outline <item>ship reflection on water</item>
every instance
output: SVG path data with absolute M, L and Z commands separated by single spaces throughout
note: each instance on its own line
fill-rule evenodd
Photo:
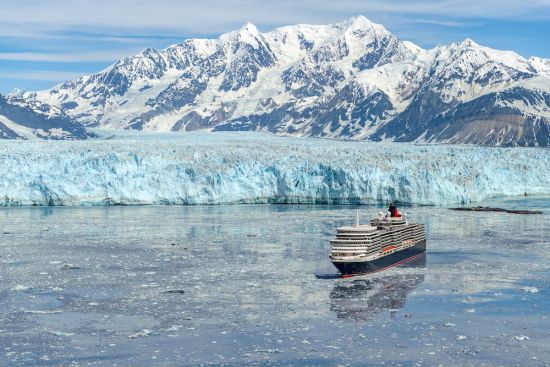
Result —
M 381 273 L 377 273 L 368 278 L 363 277 L 337 282 L 330 294 L 330 308 L 332 312 L 335 312 L 338 319 L 352 320 L 357 321 L 365 321 L 370 320 L 383 311 L 389 311 L 392 318 L 396 311 L 404 306 L 406 302 L 407 295 L 414 290 L 418 285 L 424 281 L 424 274 L 402 274 L 385 276 Z M 406 268 L 425 268 L 426 264 L 426 256 L 424 255 L 407 264 Z

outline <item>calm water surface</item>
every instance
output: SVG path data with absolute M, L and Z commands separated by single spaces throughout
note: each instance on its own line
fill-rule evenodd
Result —
M 343 280 L 334 278 L 335 271 L 328 260 L 329 242 L 337 226 L 353 223 L 355 206 L 272 205 L 172 207 L 0 208 L 0 366 L 99 366 L 256 365 L 445 366 L 498 365 L 547 366 L 550 360 L 550 198 L 513 198 L 493 200 L 487 204 L 511 208 L 543 209 L 544 215 L 518 215 L 498 213 L 455 212 L 444 208 L 418 207 L 406 208 L 411 220 L 427 224 L 428 251 L 425 257 L 405 268 L 396 268 L 373 275 Z M 378 207 L 360 207 L 364 220 L 376 215 Z

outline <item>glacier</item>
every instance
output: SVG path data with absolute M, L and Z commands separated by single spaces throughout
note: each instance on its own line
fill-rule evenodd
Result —
M 0 206 L 29 205 L 77 206 L 82 205 L 201 204 L 272 203 L 377 203 L 397 200 L 402 203 L 425 205 L 445 205 L 475 202 L 492 197 L 522 195 L 550 195 L 550 156 L 548 148 L 515 148 L 411 144 L 407 143 L 335 141 L 323 139 L 272 136 L 268 134 L 247 132 L 191 132 L 185 133 L 103 132 L 109 139 L 86 141 L 1 141 L 0 153 Z

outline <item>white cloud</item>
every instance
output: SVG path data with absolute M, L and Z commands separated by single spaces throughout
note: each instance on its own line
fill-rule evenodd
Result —
M 78 62 L 111 62 L 126 56 L 132 55 L 141 50 L 139 49 L 116 49 L 114 50 L 97 51 L 87 52 L 55 53 L 31 52 L 0 52 L 0 60 L 23 61 L 46 62 L 63 62 L 67 63 Z
M 479 0 L 475 2 L 463 0 L 341 0 L 337 1 L 303 0 L 299 1 L 287 0 L 203 0 L 199 1 L 181 0 L 159 0 L 154 2 L 146 0 L 31 0 L 15 2 L 11 0 L 0 0 L 0 36 L 4 38 L 4 44 L 17 44 L 19 48 L 30 52 L 0 52 L 0 60 L 48 62 L 113 62 L 122 57 L 133 54 L 146 47 L 154 45 L 166 45 L 196 36 L 216 36 L 224 32 L 233 30 L 246 21 L 253 21 L 263 32 L 279 26 L 300 23 L 328 23 L 342 21 L 354 15 L 363 14 L 406 39 L 419 42 L 426 47 L 449 41 L 450 36 L 444 39 L 441 34 L 425 34 L 418 25 L 427 24 L 451 29 L 466 28 L 481 25 L 480 18 L 494 18 L 535 19 L 550 16 L 550 0 L 524 0 L 520 3 L 515 0 Z M 88 48 L 84 52 L 82 45 Z
M 393 0 L 344 0 L 336 1 L 304 0 L 300 1 L 282 0 L 234 0 L 230 1 L 212 0 L 192 1 L 162 0 L 155 1 L 139 0 L 130 1 L 118 0 L 76 0 L 22 1 L 0 0 L 0 33 L 17 23 L 29 29 L 44 30 L 75 28 L 91 31 L 108 28 L 134 32 L 139 31 L 147 33 L 164 30 L 169 30 L 186 34 L 216 34 L 235 28 L 235 25 L 249 21 L 266 27 L 298 23 L 324 23 L 337 21 L 359 13 L 376 19 L 376 14 L 423 15 L 427 18 L 435 17 L 462 18 L 490 18 L 497 19 L 523 17 L 529 16 L 529 19 L 550 19 L 550 0 L 479 0 L 475 2 L 464 0 Z M 407 21 L 406 17 L 399 16 L 399 21 Z M 409 20 L 414 23 L 414 16 Z
M 409 21 L 412 24 L 427 24 L 446 27 L 459 28 L 463 28 L 468 27 L 473 25 L 477 24 L 473 22 L 463 22 L 447 20 L 428 19 L 416 18 Z
M 33 70 L 31 71 L 22 71 L 4 72 L 0 72 L 0 79 L 26 80 L 35 81 L 44 81 L 59 82 L 67 80 L 72 80 L 86 74 L 82 72 L 47 71 L 45 70 Z

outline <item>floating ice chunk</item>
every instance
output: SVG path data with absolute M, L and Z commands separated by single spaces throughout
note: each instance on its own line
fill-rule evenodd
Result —
M 74 333 L 69 333 L 60 331 L 50 330 L 46 330 L 47 333 L 57 336 L 62 336 L 66 337 L 74 335 Z
M 66 264 L 61 267 L 62 270 L 73 270 L 80 269 L 80 267 L 76 265 L 70 264 Z
M 521 336 L 514 336 L 515 339 L 519 341 L 523 341 L 531 339 L 529 337 L 524 335 L 519 335 Z
M 519 289 L 527 293 L 538 293 L 539 291 L 539 289 L 535 287 L 525 286 L 526 287 L 522 287 Z
M 22 312 L 30 314 L 58 314 L 63 312 L 60 310 L 25 310 Z
M 168 331 L 176 331 L 180 330 L 183 326 L 184 325 L 174 325 L 170 327 L 164 330 Z
M 140 331 L 135 333 L 128 336 L 129 339 L 134 339 L 142 337 L 146 337 L 154 335 L 158 335 L 152 330 L 148 329 L 144 329 Z
M 443 325 L 446 327 L 452 327 L 456 325 L 455 323 L 448 322 Z
M 276 353 L 280 353 L 283 352 L 279 349 L 256 349 L 255 352 L 262 353 L 268 353 L 272 354 Z
M 15 291 L 25 291 L 31 289 L 31 287 L 29 286 L 19 285 L 17 285 L 10 290 Z
M 184 290 L 178 289 L 174 289 L 172 290 L 168 290 L 161 293 L 168 294 L 184 294 L 185 292 Z
M 459 340 L 465 340 L 468 338 L 464 335 L 458 335 L 456 339 Z

